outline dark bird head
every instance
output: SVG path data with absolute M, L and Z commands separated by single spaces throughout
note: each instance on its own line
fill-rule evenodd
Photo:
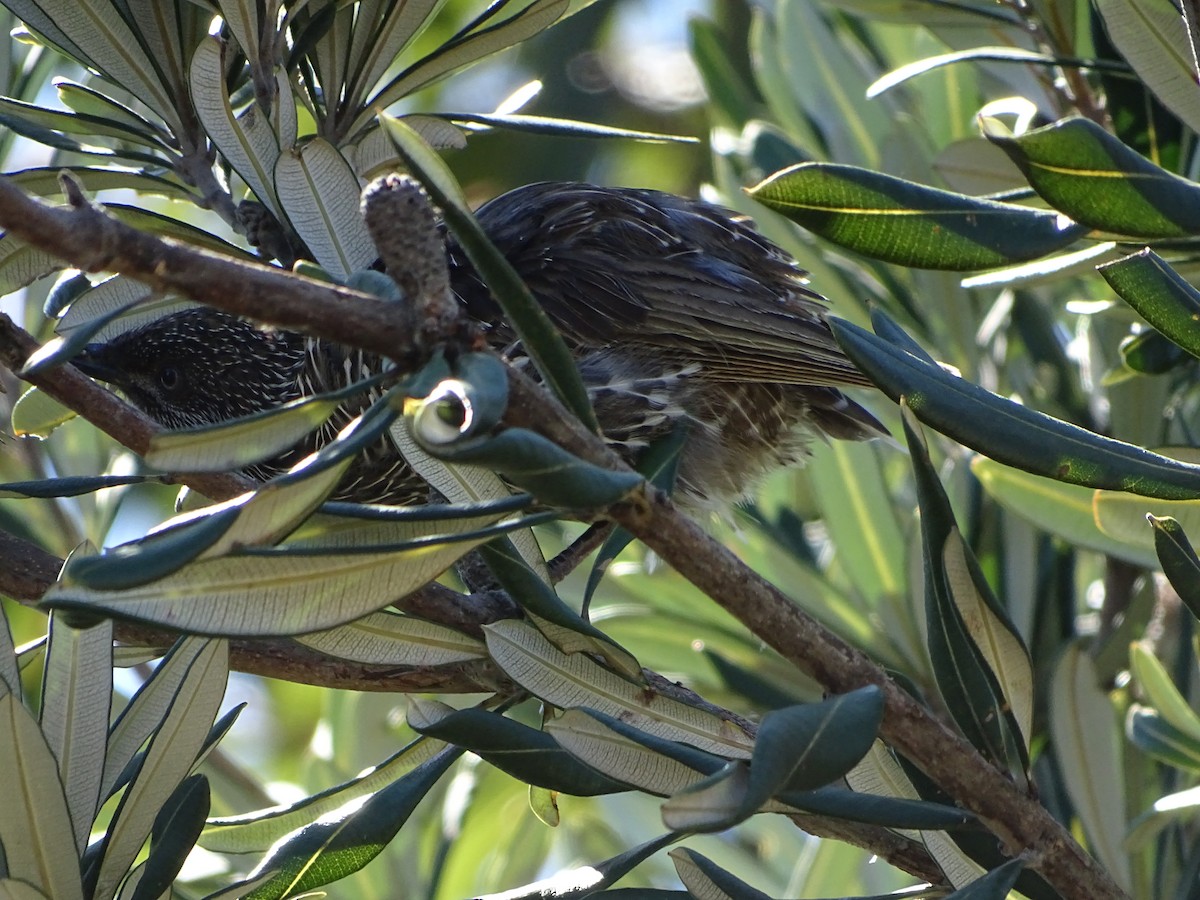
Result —
M 196 308 L 169 315 L 119 335 L 108 342 L 88 345 L 73 361 L 80 370 L 121 390 L 132 404 L 163 425 L 175 428 L 213 424 L 279 405 L 302 395 L 299 379 L 306 359 L 305 339 L 295 333 L 267 330 L 216 309 Z

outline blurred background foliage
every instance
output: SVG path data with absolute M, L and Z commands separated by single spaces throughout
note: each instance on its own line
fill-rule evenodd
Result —
M 1092 268 L 1141 244 L 1093 241 L 980 276 L 884 263 L 817 237 L 747 196 L 742 189 L 799 162 L 835 161 L 970 195 L 991 195 L 1044 207 L 1005 153 L 979 134 L 978 113 L 999 117 L 1020 133 L 1080 112 L 1104 121 L 1125 143 L 1171 172 L 1196 177 L 1195 136 L 1178 109 L 1147 90 L 1138 53 L 1116 38 L 1113 4 L 1064 0 L 1000 3 L 905 0 L 609 1 L 593 5 L 516 48 L 405 100 L 404 111 L 489 112 L 535 78 L 543 84 L 524 112 L 702 138 L 698 145 L 536 135 L 500 128 L 445 156 L 473 202 L 535 180 L 578 179 L 704 195 L 754 216 L 764 232 L 796 256 L 840 317 L 864 327 L 881 308 L 932 355 L 978 386 L 1064 420 L 1141 447 L 1194 444 L 1195 360 L 1143 324 Z M 1194 621 L 1161 575 L 1146 511 L 1187 519 L 1190 509 L 1161 507 L 1034 478 L 930 434 L 932 457 L 962 533 L 1031 656 L 1034 726 L 1027 738 L 1040 797 L 1135 897 L 1194 897 L 1200 863 L 1193 788 L 1200 761 Z M 822 621 L 929 697 L 939 690 L 926 645 L 921 539 L 912 464 L 900 445 L 817 445 L 809 466 L 771 476 L 750 504 L 706 523 L 747 562 Z M 440 781 L 377 861 L 329 889 L 331 896 L 456 898 L 516 887 L 567 868 L 607 858 L 660 834 L 659 800 L 634 792 L 589 799 L 561 796 L 561 825 L 550 829 L 532 812 L 528 786 L 469 757 Z M 203 768 L 213 784 L 213 815 L 231 815 L 326 789 L 385 759 L 409 738 L 405 697 L 328 690 L 234 674 L 224 705 L 249 704 Z M 611 568 L 592 603 L 592 620 L 646 665 L 721 705 L 751 716 L 822 693 L 713 604 L 635 544 Z M 782 816 L 757 816 L 731 831 L 687 843 L 770 896 L 817 897 L 884 893 L 912 880 L 853 847 L 807 837 Z M 168 516 L 174 491 L 145 485 L 56 501 L 0 501 L 0 526 L 64 556 L 83 539 L 110 545 Z M 10 440 L 0 453 L 0 479 L 12 481 L 63 474 L 133 471 L 138 461 L 77 419 L 42 441 Z M 188 862 L 182 895 L 199 895 L 229 881 L 230 857 L 199 852 Z M 51 283 L 44 279 L 6 302 L 42 338 L 53 333 L 41 310 Z M 5 170 L 75 161 L 71 153 L 8 139 Z M 451 0 L 421 40 L 435 47 L 479 8 L 473 1 Z M 671 863 L 661 853 L 638 867 L 622 885 L 676 887 Z M 26 99 L 51 104 L 50 74 L 82 75 L 56 57 L 32 70 Z M 18 645 L 45 632 L 42 614 L 4 601 Z M 900 412 L 881 395 L 862 396 L 899 437 Z M 1179 271 L 1194 274 L 1194 252 L 1186 238 L 1167 246 Z M 17 96 L 22 45 L 9 45 L 7 95 Z M 541 532 L 549 555 L 578 529 L 550 525 Z M 138 666 L 117 672 L 117 694 L 128 695 L 146 672 Z M 920 68 L 921 60 L 979 48 L 969 59 Z M 571 603 L 583 596 L 582 568 L 559 591 Z M 149 208 L 190 216 L 181 202 L 138 198 Z M 1171 720 L 1174 743 L 1148 727 L 1147 716 Z M 225 224 L 206 214 L 195 221 L 236 242 Z M 536 727 L 539 711 L 529 702 L 512 715 Z M 27 691 L 36 696 L 39 665 L 24 666 Z M 879 81 L 911 65 L 902 84 Z M 21 389 L 8 375 L 8 404 Z

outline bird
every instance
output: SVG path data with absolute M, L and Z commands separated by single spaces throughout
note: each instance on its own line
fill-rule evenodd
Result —
M 888 435 L 882 423 L 841 388 L 871 385 L 840 349 L 827 322 L 827 301 L 808 285 L 808 275 L 788 253 L 764 236 L 749 217 L 712 203 L 648 189 L 603 187 L 579 182 L 546 182 L 521 186 L 482 205 L 476 213 L 479 223 L 557 327 L 578 365 L 604 438 L 630 464 L 683 423 L 688 433 L 678 461 L 675 495 L 684 506 L 716 508 L 744 499 L 767 472 L 804 461 L 814 439 L 864 440 Z M 169 429 L 211 425 L 338 388 L 383 371 L 390 363 L 379 356 L 316 337 L 264 326 L 214 308 L 197 307 L 175 312 L 87 348 L 75 361 L 80 370 L 119 389 L 133 405 Z M 405 505 L 429 502 L 430 490 L 387 438 L 361 453 L 331 497 L 336 500 Z M 447 233 L 443 240 L 453 295 L 493 349 L 520 363 L 519 339 L 463 248 Z M 327 425 L 276 458 L 245 470 L 255 480 L 271 478 L 326 443 L 373 399 L 369 393 L 343 405 Z

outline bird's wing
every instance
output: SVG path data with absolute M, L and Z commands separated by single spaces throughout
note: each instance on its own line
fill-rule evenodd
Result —
M 701 364 L 708 376 L 733 381 L 833 385 L 869 384 L 839 349 L 825 321 L 825 300 L 806 286 L 806 275 L 788 255 L 757 232 L 746 218 L 716 206 L 652 191 L 601 188 L 580 184 L 539 184 L 517 189 L 481 207 L 478 216 L 488 234 L 520 274 L 568 342 L 585 348 L 624 345 L 655 348 L 666 356 Z M 458 247 L 450 245 L 453 287 L 474 316 L 502 328 L 498 308 Z

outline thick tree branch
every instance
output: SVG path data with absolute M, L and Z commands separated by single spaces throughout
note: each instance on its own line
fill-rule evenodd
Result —
M 879 685 L 887 703 L 882 736 L 927 773 L 962 806 L 975 812 L 1002 840 L 1010 854 L 1030 853 L 1029 864 L 1066 897 L 1112 900 L 1126 896 L 1045 809 L 891 681 L 875 663 L 801 611 L 787 596 L 755 573 L 679 511 L 662 494 L 646 486 L 609 511 L 610 515 L 705 593 L 742 621 L 753 633 L 831 691 L 842 692 L 869 684 Z M 407 360 L 415 350 L 397 315 L 375 299 L 254 264 L 237 262 L 140 233 L 111 219 L 78 198 L 74 209 L 56 208 L 30 198 L 8 183 L 0 180 L 0 224 L 18 236 L 87 270 L 115 270 L 163 290 L 175 292 L 226 310 Z M 599 438 L 586 432 L 553 399 L 510 368 L 510 405 L 505 422 L 533 428 L 585 459 L 616 469 L 623 465 Z

